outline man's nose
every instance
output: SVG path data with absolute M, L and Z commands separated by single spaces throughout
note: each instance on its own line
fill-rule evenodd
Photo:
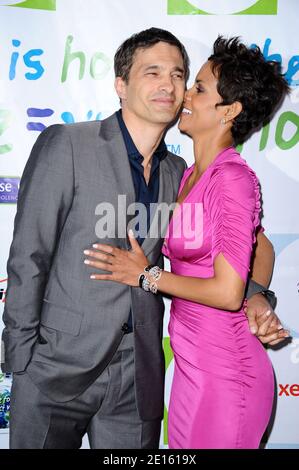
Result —
M 160 88 L 161 90 L 165 90 L 166 92 L 171 93 L 174 89 L 174 85 L 173 80 L 171 76 L 165 76 L 161 79 Z

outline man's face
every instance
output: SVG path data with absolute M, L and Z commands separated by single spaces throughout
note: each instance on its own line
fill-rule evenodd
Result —
M 145 49 L 137 49 L 134 56 L 133 63 L 130 71 L 128 83 L 126 83 L 119 77 L 116 78 L 115 86 L 118 94 L 122 101 L 122 107 L 124 118 L 137 120 L 137 122 L 151 124 L 166 127 L 170 122 L 174 120 L 181 107 L 183 101 L 185 88 L 185 74 L 182 56 L 178 48 L 167 43 L 160 42 L 149 48 Z

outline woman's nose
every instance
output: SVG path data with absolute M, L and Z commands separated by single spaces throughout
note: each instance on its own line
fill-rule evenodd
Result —
M 186 90 L 186 91 L 184 95 L 184 101 L 189 101 L 191 97 L 190 94 L 190 89 Z

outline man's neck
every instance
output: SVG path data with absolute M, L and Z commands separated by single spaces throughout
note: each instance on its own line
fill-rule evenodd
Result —
M 154 125 L 148 122 L 140 120 L 128 113 L 124 110 L 122 110 L 122 116 L 129 133 L 136 147 L 140 153 L 144 157 L 143 166 L 146 167 L 151 164 L 152 157 L 155 151 L 159 145 L 164 134 L 165 130 L 165 126 L 161 125 Z

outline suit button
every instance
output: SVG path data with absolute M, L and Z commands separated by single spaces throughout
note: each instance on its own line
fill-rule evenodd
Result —
M 38 339 L 38 343 L 41 344 L 47 344 L 47 342 L 44 337 L 42 337 L 39 333 Z
M 130 329 L 129 325 L 126 323 L 125 322 L 122 326 L 121 330 L 125 333 L 127 333 Z

